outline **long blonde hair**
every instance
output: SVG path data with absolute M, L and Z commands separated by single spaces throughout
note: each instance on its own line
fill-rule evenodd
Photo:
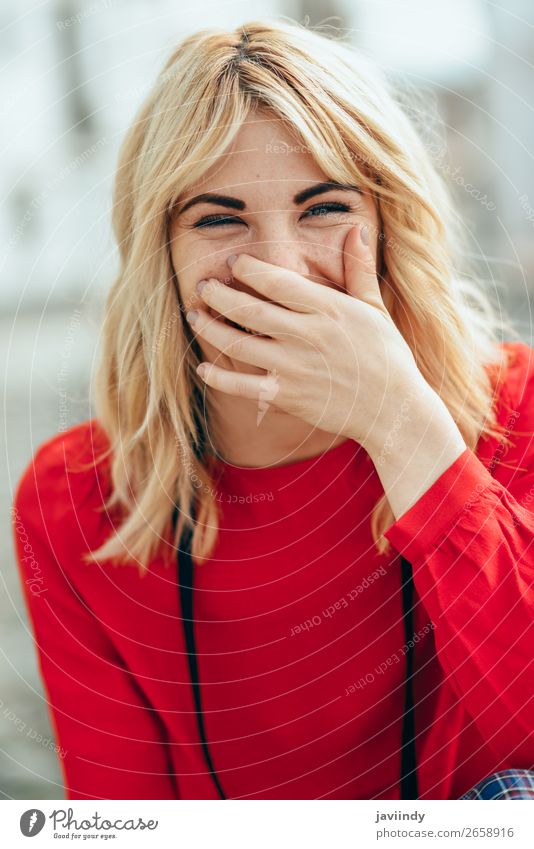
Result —
M 235 31 L 203 30 L 184 39 L 173 51 L 134 120 L 121 147 L 114 188 L 113 226 L 120 253 L 120 270 L 109 293 L 104 317 L 102 350 L 94 388 L 97 421 L 106 433 L 108 447 L 99 460 L 110 462 L 110 493 L 104 508 L 121 515 L 111 536 L 85 559 L 137 562 L 143 572 L 155 556 L 173 557 L 183 529 L 192 532 L 192 555 L 200 563 L 213 553 L 220 520 L 212 482 L 212 457 L 206 450 L 206 429 L 210 414 L 209 400 L 203 404 L 205 386 L 195 372 L 199 359 L 184 314 L 189 305 L 181 303 L 170 254 L 169 233 L 172 210 L 188 186 L 196 182 L 229 145 L 252 109 L 267 110 L 291 127 L 329 179 L 359 183 L 375 195 L 380 211 L 380 278 L 383 299 L 395 323 L 413 351 L 420 372 L 448 407 L 468 447 L 474 450 L 480 437 L 503 436 L 495 416 L 492 374 L 506 370 L 506 350 L 499 344 L 504 324 L 479 285 L 455 270 L 463 250 L 461 230 L 447 189 L 423 143 L 386 78 L 364 56 L 343 41 L 286 21 L 253 21 Z M 371 512 L 371 529 L 378 553 L 390 551 L 383 533 L 395 519 L 384 494 Z M 174 532 L 171 520 L 175 503 L 180 510 Z

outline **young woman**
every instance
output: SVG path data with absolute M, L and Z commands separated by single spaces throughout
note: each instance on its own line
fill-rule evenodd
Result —
M 502 329 L 479 289 L 455 273 L 461 234 L 446 192 L 418 135 L 378 72 L 350 47 L 299 26 L 254 22 L 237 32 L 203 31 L 185 39 L 172 54 L 123 143 L 116 180 L 113 220 L 122 266 L 108 299 L 96 393 L 96 416 L 41 444 L 19 483 L 14 504 L 14 539 L 69 798 L 455 799 L 467 793 L 484 798 L 484 778 L 524 795 L 534 757 L 532 642 L 534 550 L 534 352 L 524 342 L 502 338 Z

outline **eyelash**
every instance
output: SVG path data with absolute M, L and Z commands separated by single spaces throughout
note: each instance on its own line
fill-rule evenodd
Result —
M 233 223 L 242 223 L 239 218 L 232 216 L 215 215 L 206 216 L 202 218 L 192 226 L 199 228 L 205 228 L 221 224 L 225 225 Z M 326 209 L 330 212 L 350 212 L 354 210 L 350 205 L 338 202 L 327 202 L 315 205 L 306 210 L 306 214 L 311 213 L 319 209 Z M 310 217 L 319 217 L 312 214 Z

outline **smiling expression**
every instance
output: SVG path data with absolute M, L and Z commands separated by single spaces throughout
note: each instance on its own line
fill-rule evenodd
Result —
M 374 198 L 356 185 L 335 183 L 328 179 L 311 155 L 280 121 L 259 111 L 243 125 L 230 147 L 183 196 L 174 211 L 170 229 L 172 261 L 177 278 L 181 300 L 186 310 L 207 308 L 194 290 L 199 280 L 214 277 L 261 299 L 251 288 L 233 278 L 225 259 L 232 254 L 247 253 L 269 263 L 289 269 L 320 285 L 344 291 L 343 247 L 348 231 L 361 221 L 368 224 L 376 263 L 378 215 Z M 262 373 L 261 369 L 230 358 L 202 339 L 198 339 L 204 359 L 226 368 L 251 373 Z M 210 310 L 214 318 L 220 314 Z

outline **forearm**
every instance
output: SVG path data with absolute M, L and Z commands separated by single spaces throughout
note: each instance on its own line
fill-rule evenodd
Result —
M 393 404 L 388 405 L 389 413 L 381 417 L 381 423 L 373 432 L 364 446 L 373 462 L 396 520 L 412 506 L 429 488 L 434 482 L 467 448 L 461 433 L 444 403 L 429 385 L 414 388 Z

